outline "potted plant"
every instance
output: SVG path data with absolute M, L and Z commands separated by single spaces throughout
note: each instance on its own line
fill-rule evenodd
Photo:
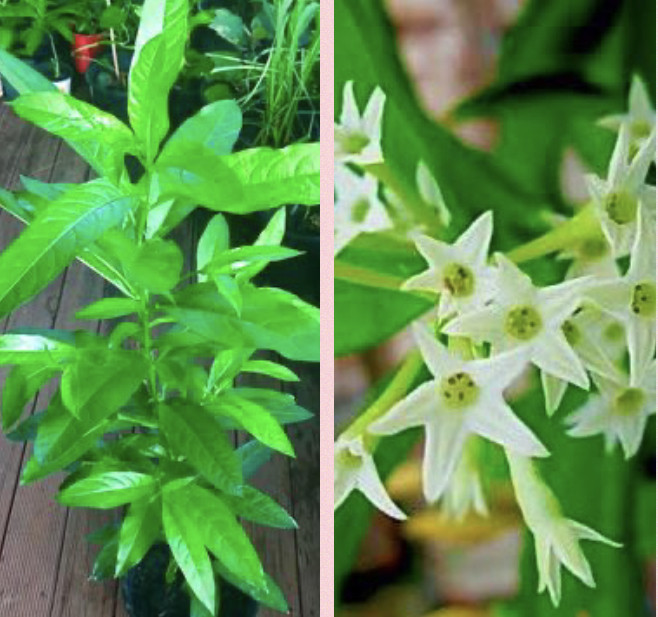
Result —
M 59 36 L 68 41 L 73 41 L 71 24 L 79 8 L 78 0 L 66 2 L 57 2 L 53 0 L 24 0 L 20 2 L 8 3 L 0 6 L 0 20 L 5 28 L 10 28 L 9 23 L 14 26 L 17 36 L 13 37 L 12 49 L 18 54 L 26 58 L 30 58 L 32 66 L 50 80 L 59 89 L 65 92 L 70 92 L 72 71 L 68 63 L 62 59 L 62 52 L 57 40 Z M 3 78 L 3 89 L 6 98 L 11 99 L 15 94 Z
M 274 527 L 291 528 L 296 523 L 276 502 L 247 483 L 251 472 L 273 451 L 292 456 L 293 450 L 282 426 L 310 417 L 290 396 L 267 388 L 236 387 L 235 378 L 246 370 L 292 381 L 297 376 L 284 364 L 252 357 L 257 349 L 268 349 L 295 361 L 319 361 L 319 311 L 286 291 L 254 285 L 253 278 L 271 262 L 294 257 L 298 252 L 280 245 L 285 229 L 285 203 L 319 203 L 319 144 L 307 144 L 281 149 L 257 148 L 231 153 L 241 127 L 240 107 L 232 100 L 206 106 L 162 144 L 168 132 L 167 97 L 182 65 L 187 30 L 188 0 L 166 0 L 160 20 L 140 29 L 128 83 L 130 128 L 109 114 L 54 89 L 48 80 L 0 49 L 0 70 L 21 94 L 12 105 L 15 113 L 62 138 L 90 163 L 99 177 L 80 185 L 30 184 L 30 191 L 19 196 L 1 192 L 1 206 L 28 223 L 27 229 L 0 256 L 0 314 L 7 314 L 39 292 L 77 257 L 114 285 L 120 296 L 98 300 L 76 313 L 80 319 L 124 319 L 104 331 L 13 331 L 0 336 L 0 364 L 12 366 L 8 380 L 26 392 L 37 392 L 47 380 L 59 379 L 59 387 L 44 411 L 21 422 L 22 399 L 3 409 L 3 428 L 18 439 L 34 439 L 34 453 L 23 472 L 22 483 L 33 483 L 63 470 L 68 474 L 56 497 L 62 505 L 105 509 L 127 507 L 120 524 L 101 530 L 91 539 L 101 546 L 94 574 L 123 578 L 127 599 L 149 595 L 155 582 L 162 597 L 180 598 L 171 586 L 182 588 L 188 596 L 180 614 L 195 617 L 226 616 L 247 597 L 284 612 L 287 603 L 273 580 L 268 577 L 238 518 Z M 184 273 L 182 250 L 167 235 L 199 205 L 215 212 L 198 243 L 195 264 Z M 231 247 L 225 213 L 241 214 L 278 207 L 278 211 L 252 246 Z M 226 435 L 233 429 L 245 430 L 254 438 L 236 451 Z M 143 173 L 131 179 L 124 162 L 128 156 L 138 160 Z M 146 1 L 143 12 L 152 16 L 154 2 Z M 167 608 L 157 614 L 175 615 Z
M 107 38 L 107 22 L 121 12 L 111 5 L 106 4 L 105 0 L 95 0 L 88 3 L 84 10 L 80 12 L 75 22 L 75 31 L 73 35 L 72 51 L 76 70 L 81 74 L 85 74 L 92 60 L 99 54 L 102 48 L 100 43 Z

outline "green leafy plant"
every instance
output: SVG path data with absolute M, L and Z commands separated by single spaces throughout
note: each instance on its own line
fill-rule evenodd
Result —
M 129 126 L 88 104 L 54 90 L 50 82 L 6 52 L 0 52 L 0 71 L 22 95 L 12 104 L 15 113 L 68 142 L 99 175 L 85 184 L 46 184 L 25 178 L 25 191 L 0 193 L 0 205 L 29 226 L 0 256 L 0 315 L 6 315 L 38 293 L 77 257 L 112 284 L 120 295 L 99 300 L 77 312 L 79 319 L 115 320 L 104 335 L 86 331 L 12 331 L 0 336 L 0 364 L 12 367 L 3 391 L 3 427 L 15 439 L 34 439 L 34 452 L 20 479 L 26 485 L 65 469 L 68 474 L 56 498 L 67 507 L 128 508 L 120 526 L 96 537 L 102 545 L 95 574 L 122 577 L 157 541 L 166 541 L 189 589 L 194 615 L 215 615 L 219 604 L 216 574 L 268 606 L 285 612 L 287 602 L 267 574 L 237 517 L 273 527 L 294 528 L 295 522 L 279 505 L 246 482 L 256 461 L 269 449 L 292 457 L 294 453 L 283 426 L 310 417 L 289 395 L 265 388 L 236 387 L 235 380 L 243 372 L 261 373 L 284 381 L 297 379 L 285 365 L 252 357 L 257 349 L 271 350 L 290 360 L 316 362 L 319 358 L 319 310 L 287 292 L 255 285 L 252 280 L 271 261 L 293 258 L 297 253 L 280 245 L 285 225 L 284 209 L 278 210 L 253 246 L 231 247 L 229 229 L 222 212 L 241 214 L 297 203 L 312 205 L 319 202 L 319 144 L 307 144 L 281 149 L 257 148 L 231 153 L 241 127 L 241 111 L 234 101 L 220 101 L 207 106 L 168 137 L 167 97 L 183 63 L 189 6 L 187 0 L 146 0 L 129 81 Z M 184 272 L 184 253 L 167 235 L 199 205 L 216 212 L 198 243 L 195 266 Z M 47 409 L 20 422 L 25 403 L 52 378 L 60 381 Z M 226 432 L 243 428 L 255 439 L 236 451 Z M 124 163 L 130 157 L 140 170 L 131 177 Z

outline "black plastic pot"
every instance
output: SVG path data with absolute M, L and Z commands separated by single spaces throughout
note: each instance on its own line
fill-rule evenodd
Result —
M 184 588 L 184 581 L 180 571 L 174 583 L 168 585 L 165 578 L 171 555 L 169 548 L 166 544 L 157 544 L 149 552 L 139 565 L 129 571 L 121 581 L 121 590 L 126 610 L 130 617 L 190 617 L 190 598 Z M 259 607 L 253 599 L 225 581 L 220 580 L 221 608 L 218 617 L 256 617 Z

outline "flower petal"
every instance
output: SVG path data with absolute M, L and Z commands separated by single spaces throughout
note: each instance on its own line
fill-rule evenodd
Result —
M 589 379 L 580 359 L 568 343 L 564 335 L 560 330 L 541 337 L 541 343 L 537 343 L 532 350 L 531 360 L 537 367 L 551 375 L 574 384 L 584 389 L 589 389 Z
M 372 456 L 367 456 L 364 460 L 363 468 L 358 477 L 357 487 L 368 499 L 371 503 L 381 511 L 393 518 L 400 520 L 404 520 L 407 518 L 405 513 L 393 502 L 386 490 L 379 475 Z
M 412 427 L 425 424 L 439 405 L 436 382 L 432 380 L 422 384 L 394 406 L 382 417 L 370 424 L 368 431 L 374 434 L 388 435 L 397 433 Z
M 639 317 L 628 319 L 627 328 L 628 346 L 630 358 L 630 367 L 631 383 L 638 383 L 646 372 L 647 367 L 653 360 L 656 350 L 656 324 L 654 319 L 650 319 Z
M 542 387 L 544 393 L 545 403 L 545 408 L 548 416 L 552 416 L 559 407 L 568 387 L 568 382 L 550 375 L 544 371 L 540 371 Z
M 455 243 L 455 246 L 468 257 L 469 261 L 474 263 L 483 264 L 486 262 L 493 232 L 493 213 L 490 211 L 486 211 L 478 217 L 462 235 L 458 239 Z

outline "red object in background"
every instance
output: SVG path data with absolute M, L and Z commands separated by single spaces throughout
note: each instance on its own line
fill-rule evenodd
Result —
M 78 73 L 83 74 L 87 71 L 93 58 L 97 56 L 101 49 L 99 43 L 105 38 L 105 34 L 90 34 L 92 35 L 74 33 L 73 51 L 75 66 Z

